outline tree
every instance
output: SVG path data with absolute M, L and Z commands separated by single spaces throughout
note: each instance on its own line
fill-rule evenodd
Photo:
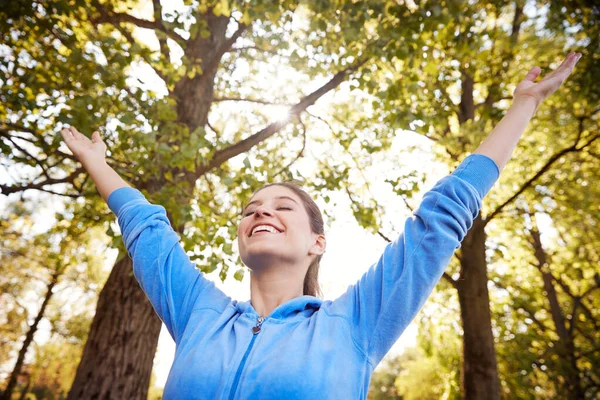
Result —
M 419 12 L 455 19 L 426 37 L 422 53 L 416 53 L 408 66 L 409 72 L 400 76 L 388 74 L 387 90 L 378 92 L 380 99 L 396 98 L 406 111 L 399 113 L 392 107 L 383 109 L 380 117 L 391 124 L 421 126 L 423 134 L 436 143 L 440 159 L 453 168 L 482 140 L 506 109 L 506 100 L 511 98 L 513 88 L 531 64 L 546 65 L 562 56 L 564 50 L 557 47 L 557 38 L 538 28 L 524 11 L 524 2 L 516 1 L 508 7 L 494 3 L 426 5 Z M 499 399 L 501 394 L 501 381 L 498 374 L 489 291 L 487 247 L 491 239 L 485 230 L 513 207 L 516 200 L 526 192 L 536 189 L 536 184 L 558 168 L 560 160 L 567 156 L 580 158 L 583 162 L 594 163 L 600 136 L 597 121 L 597 89 L 592 88 L 591 71 L 598 67 L 592 55 L 597 50 L 597 40 L 581 40 L 592 37 L 597 28 L 576 34 L 578 50 L 589 55 L 577 75 L 562 92 L 549 101 L 538 113 L 537 120 L 545 122 L 541 131 L 540 124 L 534 123 L 528 136 L 520 143 L 508 168 L 504 171 L 500 181 L 488 196 L 483 207 L 457 253 L 458 268 L 450 268 L 443 278 L 457 290 L 463 331 L 463 388 L 465 398 Z M 573 12 L 589 25 L 592 14 L 589 8 Z M 562 27 L 553 31 L 563 40 L 569 36 Z M 397 60 L 395 68 L 407 68 L 405 63 Z M 536 154 L 535 149 L 543 145 L 545 154 Z M 512 23 L 503 24 L 508 17 Z
M 406 358 L 405 354 L 383 361 L 376 371 L 373 373 L 370 384 L 368 395 L 369 400 L 399 400 L 403 398 L 399 395 L 395 386 L 395 382 L 401 370 L 402 360 Z
M 12 371 L 2 395 L 2 399 L 11 399 L 19 378 L 25 365 L 25 357 L 34 341 L 34 337 L 43 318 L 48 318 L 47 311 L 55 294 L 64 289 L 64 285 L 59 285 L 59 281 L 68 280 L 75 281 L 77 285 L 84 286 L 93 281 L 100 259 L 94 252 L 89 231 L 78 226 L 72 221 L 59 217 L 60 221 L 50 230 L 39 233 L 28 231 L 22 227 L 27 226 L 31 229 L 36 216 L 20 203 L 8 204 L 6 217 L 0 220 L 3 240 L 0 249 L 0 260 L 3 265 L 10 265 L 10 269 L 4 270 L 3 283 L 7 293 L 6 304 L 20 304 L 26 289 L 35 288 L 33 284 L 40 283 L 45 287 L 35 290 L 42 294 L 38 311 L 32 318 L 24 318 L 18 322 L 20 326 L 29 319 L 33 320 L 27 328 Z M 20 337 L 22 330 L 11 324 L 11 320 L 7 318 L 7 330 L 14 330 Z M 63 322 L 54 313 L 55 324 Z M 73 271 L 77 265 L 79 270 Z
M 585 192 L 577 183 L 559 186 L 570 194 L 561 199 L 553 198 L 558 191 L 553 182 L 546 189 L 545 202 L 546 208 L 541 208 L 541 203 L 534 206 L 524 202 L 514 216 L 508 217 L 506 223 L 521 227 L 509 243 L 502 243 L 502 250 L 508 245 L 513 254 L 506 258 L 514 267 L 515 272 L 500 277 L 493 276 L 494 285 L 507 293 L 510 306 L 506 305 L 504 312 L 498 312 L 498 319 L 504 327 L 513 327 L 501 335 L 513 338 L 502 346 L 500 353 L 505 358 L 504 367 L 508 390 L 520 398 L 550 397 L 591 399 L 595 397 L 600 381 L 596 371 L 600 361 L 597 348 L 599 318 L 595 293 L 600 289 L 597 248 L 598 244 L 598 231 L 590 223 L 590 218 L 597 213 L 596 207 L 588 202 L 588 198 L 597 198 L 599 194 L 592 190 Z M 538 221 L 544 218 L 551 218 L 554 235 L 545 228 L 546 234 L 543 238 Z M 581 168 L 577 163 L 571 163 L 569 170 L 575 174 L 584 176 L 593 171 Z M 559 204 L 564 199 L 569 208 Z M 512 355 L 519 350 L 519 358 Z M 586 182 L 576 179 L 571 182 Z

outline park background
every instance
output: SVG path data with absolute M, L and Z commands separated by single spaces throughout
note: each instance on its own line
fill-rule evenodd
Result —
M 237 255 L 236 229 L 241 206 L 262 183 L 294 178 L 302 181 L 325 215 L 328 249 L 321 263 L 320 280 L 325 300 L 337 298 L 376 261 L 387 243 L 397 237 L 425 192 L 476 148 L 510 107 L 513 89 L 531 67 L 540 65 L 544 77 L 572 50 L 583 54 L 569 80 L 539 108 L 500 178 L 485 199 L 481 211 L 428 302 L 372 376 L 369 399 L 595 399 L 600 391 L 600 186 L 596 183 L 600 164 L 600 9 L 591 1 L 349 1 L 147 1 L 54 0 L 42 2 L 6 1 L 0 9 L 0 267 L 0 388 L 4 399 L 160 398 L 175 347 L 134 278 L 114 218 L 87 175 L 62 142 L 60 128 L 73 125 L 87 135 L 99 129 L 108 146 L 108 163 L 154 203 L 164 205 L 186 251 L 201 270 L 233 299 L 249 300 L 249 273 Z

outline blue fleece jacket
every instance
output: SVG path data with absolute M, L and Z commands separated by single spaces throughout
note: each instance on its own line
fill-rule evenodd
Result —
M 499 169 L 493 160 L 480 154 L 471 154 L 449 175 L 441 179 L 424 196 L 420 205 L 405 222 L 403 233 L 387 245 L 379 259 L 339 299 L 324 301 L 306 294 L 279 305 L 268 317 L 260 318 L 250 302 L 233 300 L 219 289 L 196 268 L 179 243 L 179 235 L 172 229 L 163 206 L 150 204 L 139 190 L 129 187 L 120 188 L 109 194 L 108 205 L 117 216 L 126 248 L 133 261 L 134 274 L 176 343 L 176 353 L 164 391 L 164 399 L 366 399 L 372 372 L 424 304 L 479 212 L 484 197 L 499 177 Z

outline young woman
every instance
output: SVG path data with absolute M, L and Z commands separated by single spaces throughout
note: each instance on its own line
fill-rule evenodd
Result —
M 320 259 L 326 248 L 322 217 L 316 204 L 300 187 L 288 182 L 266 185 L 256 191 L 244 210 L 238 229 L 238 241 L 242 261 L 251 269 L 251 300 L 243 302 L 232 300 L 199 272 L 183 250 L 162 206 L 150 204 L 141 193 L 127 184 L 105 162 L 106 145 L 95 131 L 91 141 L 72 127 L 61 132 L 65 142 L 93 179 L 100 193 L 117 217 L 126 247 L 133 261 L 134 274 L 176 343 L 176 354 L 164 392 L 164 399 L 366 399 L 372 372 L 423 305 L 478 214 L 484 198 L 508 161 L 528 122 L 541 102 L 559 87 L 570 74 L 581 55 L 571 52 L 559 67 L 539 82 L 534 82 L 541 70 L 534 66 L 514 91 L 513 105 L 485 141 L 449 175 L 443 178 L 424 196 L 418 209 L 406 220 L 403 233 L 386 247 L 379 260 L 343 295 L 332 301 L 319 299 L 317 278 Z

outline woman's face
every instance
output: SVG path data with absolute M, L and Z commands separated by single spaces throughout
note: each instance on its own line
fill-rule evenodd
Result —
M 243 211 L 242 218 L 238 228 L 238 242 L 241 258 L 245 265 L 252 269 L 263 266 L 305 264 L 308 268 L 309 260 L 319 250 L 319 246 L 314 243 L 320 235 L 312 233 L 308 215 L 301 200 L 292 190 L 280 185 L 273 185 L 258 191 Z M 252 232 L 255 227 L 263 224 L 273 226 L 278 233 L 266 231 Z

